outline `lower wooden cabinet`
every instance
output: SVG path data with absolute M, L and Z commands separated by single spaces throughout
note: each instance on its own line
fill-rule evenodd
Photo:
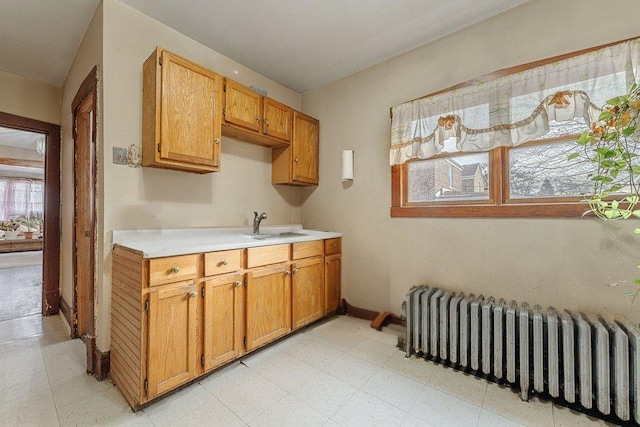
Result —
M 174 388 L 196 377 L 197 361 L 196 338 L 197 328 L 196 310 L 197 294 L 193 281 L 172 284 L 157 288 L 149 293 L 148 314 L 148 375 L 147 394 L 150 399 Z
M 295 261 L 292 265 L 292 317 L 293 329 L 297 329 L 318 319 L 324 316 L 324 286 L 323 279 L 324 275 L 323 264 L 323 257 L 313 257 Z
M 145 259 L 140 252 L 116 244 L 113 250 L 111 356 L 111 377 L 134 410 L 157 397 L 233 360 L 320 318 L 336 309 L 340 299 L 340 238 L 321 241 L 303 242 L 161 258 Z
M 202 288 L 203 300 L 203 326 L 204 344 L 203 365 L 205 372 L 234 359 L 241 355 L 244 347 L 244 303 L 245 299 L 244 290 L 244 275 L 236 274 L 210 279 L 205 281 Z
M 246 301 L 247 316 L 246 335 L 246 350 L 251 350 L 283 336 L 291 331 L 291 278 L 287 263 L 253 270 L 247 274 Z
M 340 292 L 341 288 L 341 254 L 336 254 L 325 257 L 325 275 L 324 296 L 325 308 L 324 313 L 325 315 L 336 311 L 339 307 L 341 296 Z
M 339 306 L 341 298 L 341 249 L 342 245 L 341 238 L 336 238 L 332 239 L 328 239 L 324 241 L 325 269 L 325 282 L 324 286 L 325 310 L 324 315 L 335 312 Z

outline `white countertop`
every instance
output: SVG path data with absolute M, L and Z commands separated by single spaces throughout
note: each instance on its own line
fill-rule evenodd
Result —
M 129 230 L 113 230 L 112 235 L 112 243 L 142 252 L 144 258 L 152 258 L 232 249 L 253 247 L 318 240 L 342 237 L 342 233 L 303 229 L 301 225 L 289 225 L 285 226 L 262 226 L 259 237 L 264 239 L 259 240 L 253 237 L 251 227 L 228 228 L 195 228 L 173 229 Z M 280 233 L 296 233 L 300 235 L 288 236 L 279 236 Z

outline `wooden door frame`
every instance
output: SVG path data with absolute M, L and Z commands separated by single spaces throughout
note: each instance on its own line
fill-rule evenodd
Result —
M 97 84 L 97 65 L 90 72 L 80 86 L 74 98 L 71 106 L 74 148 L 74 171 L 72 180 L 74 192 L 74 218 L 72 232 L 72 257 L 73 287 L 72 316 L 73 321 L 71 325 L 71 338 L 78 338 L 78 307 L 77 302 L 78 298 L 77 281 L 77 254 L 76 242 L 77 202 L 76 177 L 78 173 L 78 167 L 76 154 L 78 150 L 76 119 L 80 108 L 87 99 L 92 95 L 94 100 L 93 131 L 90 142 L 93 146 L 94 150 L 93 162 L 92 167 L 93 172 L 92 183 L 94 190 L 97 190 L 97 115 L 98 111 Z M 93 283 L 91 287 L 94 292 L 96 288 L 96 275 L 95 271 L 96 251 L 95 243 L 96 241 L 95 231 L 97 227 L 96 197 L 94 192 L 91 208 L 93 212 L 93 219 L 92 228 L 94 232 L 91 238 L 91 245 L 94 249 L 90 255 L 90 270 Z M 87 355 L 95 353 L 95 337 L 91 337 L 91 342 L 87 342 Z M 92 357 L 87 357 L 88 362 L 87 371 L 93 373 L 93 368 Z M 95 322 L 92 327 L 95 333 Z M 90 313 L 94 314 L 93 309 Z
M 44 195 L 43 262 L 42 314 L 46 316 L 57 314 L 60 306 L 59 280 L 60 270 L 60 165 L 61 127 L 57 125 L 7 113 L 0 112 L 0 126 L 39 133 L 46 135 Z

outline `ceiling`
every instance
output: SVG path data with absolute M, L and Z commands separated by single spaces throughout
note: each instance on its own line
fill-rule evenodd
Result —
M 62 86 L 83 36 L 99 3 L 99 0 L 0 0 L 0 70 L 58 86 Z
M 45 140 L 45 135 L 38 133 L 22 130 L 8 128 L 0 126 L 0 145 L 16 147 L 35 151 L 37 147 L 37 143 L 39 139 Z
M 220 53 L 300 93 L 319 87 L 486 19 L 528 0 L 236 0 L 231 2 L 219 0 L 118 0 L 131 6 Z M 0 70 L 61 86 L 65 78 L 83 35 L 100 0 L 0 0 Z
M 0 126 L 0 146 L 7 146 L 35 151 L 39 140 L 45 141 L 46 138 L 44 134 L 9 128 Z M 0 176 L 5 177 L 20 177 L 27 178 L 44 179 L 44 168 L 17 166 L 0 163 Z M 32 155 L 25 158 L 32 159 Z M 19 150 L 14 153 L 21 153 Z M 41 159 L 44 160 L 44 155 Z
M 322 86 L 483 20 L 521 3 L 526 0 L 253 0 L 225 1 L 221 0 L 121 0 L 146 14 L 234 60 L 300 93 Z

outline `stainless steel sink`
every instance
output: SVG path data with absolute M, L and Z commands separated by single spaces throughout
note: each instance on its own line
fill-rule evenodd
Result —
M 247 236 L 257 240 L 277 239 L 280 238 L 285 238 L 302 236 L 306 235 L 304 233 L 288 232 L 283 232 L 281 233 L 259 234 L 252 234 Z

